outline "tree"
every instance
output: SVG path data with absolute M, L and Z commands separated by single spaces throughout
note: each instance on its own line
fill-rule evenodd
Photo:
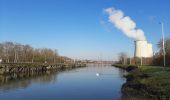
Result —
M 163 46 L 162 42 L 164 41 L 160 40 L 158 43 L 158 48 L 160 49 L 158 53 L 157 52 L 157 56 L 156 54 L 154 58 L 153 64 L 158 65 L 163 65 L 164 62 L 162 61 L 164 61 L 163 56 Z M 169 61 L 170 57 L 170 38 L 166 38 L 165 41 L 165 51 L 166 57 L 165 55 L 166 61 L 166 65 L 170 65 L 170 59 Z
M 122 53 L 119 53 L 119 62 L 122 64 L 126 64 L 127 63 L 127 59 L 128 57 L 127 53 L 124 52 L 120 52 Z
M 170 55 L 170 38 L 166 38 L 168 39 L 165 39 L 165 51 L 167 55 Z M 158 48 L 160 48 L 160 52 L 162 55 L 163 51 L 163 46 L 162 41 L 163 43 L 162 38 L 158 43 Z
M 30 63 L 37 62 L 42 63 L 46 62 L 46 61 L 50 63 L 54 63 L 59 62 L 59 58 L 60 58 L 57 52 L 57 50 L 55 50 L 47 48 L 34 48 L 31 46 L 27 44 L 25 45 L 17 43 L 9 42 L 3 42 L 5 43 L 0 43 L 0 59 L 4 60 L 3 61 L 3 63 Z

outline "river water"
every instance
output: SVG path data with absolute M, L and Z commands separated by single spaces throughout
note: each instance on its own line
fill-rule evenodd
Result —
M 4 76 L 0 76 L 0 100 L 117 100 L 121 98 L 121 88 L 123 84 L 126 81 L 124 77 L 123 79 L 123 74 L 126 74 L 123 70 L 113 67 L 109 65 L 88 65 L 88 67 L 79 68 L 68 70 L 56 72 L 37 73 L 33 73 L 28 75 L 19 74 L 21 75 Z

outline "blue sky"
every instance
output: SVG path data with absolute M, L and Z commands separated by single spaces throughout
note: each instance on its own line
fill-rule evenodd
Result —
M 158 48 L 155 46 L 161 37 L 161 31 L 159 23 L 160 21 L 164 21 L 165 31 L 165 36 L 170 38 L 170 29 L 169 31 L 170 23 L 170 12 L 169 14 L 170 6 L 170 0 L 0 0 L 0 42 L 9 41 L 17 42 L 25 44 L 29 44 L 37 48 L 41 48 L 45 47 L 49 48 L 58 49 L 59 54 L 62 55 L 74 58 L 89 59 L 98 59 L 100 56 L 102 59 L 109 60 L 116 59 L 118 52 L 127 52 L 131 56 L 133 56 L 134 48 L 134 40 L 127 37 L 120 31 L 108 22 L 108 16 L 104 13 L 104 9 L 111 7 L 122 10 L 126 16 L 130 16 L 136 23 L 138 28 L 140 28 L 144 30 L 147 40 L 153 44 L 154 51 L 158 51 Z

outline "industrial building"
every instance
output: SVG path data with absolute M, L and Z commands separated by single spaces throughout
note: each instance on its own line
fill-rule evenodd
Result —
M 147 42 L 146 40 L 137 40 L 139 41 L 135 41 L 135 52 L 134 56 L 138 58 L 142 58 L 140 57 L 144 58 L 148 58 L 153 57 L 153 53 L 152 44 Z

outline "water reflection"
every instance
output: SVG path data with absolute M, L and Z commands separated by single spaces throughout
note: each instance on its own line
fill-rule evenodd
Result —
M 57 73 L 59 72 L 55 71 L 46 71 L 48 72 L 29 73 L 24 73 L 18 74 L 14 73 L 9 75 L 0 75 L 0 92 L 7 92 L 11 90 L 19 89 L 23 89 L 26 88 L 32 84 L 38 84 L 36 83 L 43 84 L 49 84 L 51 82 L 56 82 L 57 80 Z
M 4 76 L 0 76 L 0 100 L 30 100 L 49 100 L 53 99 L 66 100 L 116 100 L 121 98 L 121 88 L 123 84 L 126 80 L 123 76 L 125 72 L 122 70 L 113 67 L 109 65 L 88 65 L 88 67 L 72 69 L 61 71 L 45 72 L 37 73 L 17 74 L 13 74 Z M 96 73 L 98 73 L 97 77 Z

